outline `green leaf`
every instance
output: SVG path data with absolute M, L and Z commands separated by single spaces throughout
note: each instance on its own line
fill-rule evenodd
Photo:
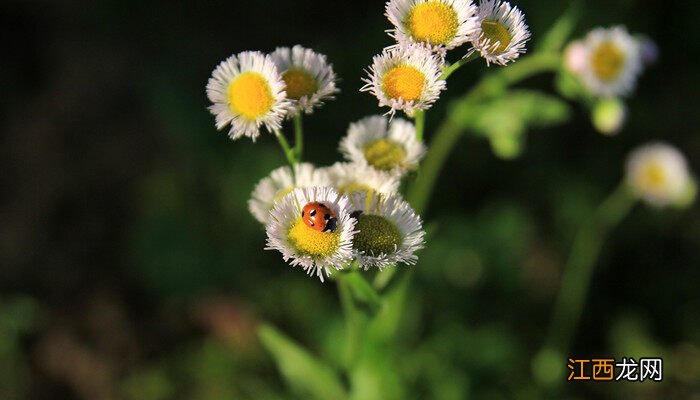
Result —
M 344 279 L 346 279 L 354 300 L 357 305 L 365 309 L 371 316 L 377 313 L 382 305 L 382 301 L 381 298 L 373 286 L 360 274 L 356 270 L 345 274 Z M 396 268 L 396 266 L 392 266 L 391 268 Z
M 303 398 L 310 398 L 322 400 L 335 399 L 342 400 L 347 398 L 348 396 L 338 376 L 330 366 L 314 357 L 306 350 L 270 325 L 264 325 L 259 328 L 258 334 L 264 346 L 273 357 L 283 377 L 294 391 Z

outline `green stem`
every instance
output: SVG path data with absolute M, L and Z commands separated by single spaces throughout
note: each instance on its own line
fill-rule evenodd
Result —
M 421 166 L 419 177 L 409 190 L 408 199 L 418 213 L 425 212 L 437 178 L 444 164 L 460 137 L 463 131 L 455 122 L 451 111 L 437 131 L 430 145 L 429 150 Z M 455 107 L 451 110 L 463 110 L 477 105 L 484 100 L 504 92 L 510 86 L 539 73 L 555 70 L 559 68 L 561 60 L 559 55 L 550 53 L 539 53 L 523 59 L 506 68 L 502 69 L 497 73 L 485 78 L 463 97 L 457 101 L 463 104 L 459 107 Z
M 363 328 L 365 324 L 362 312 L 357 306 L 354 300 L 348 279 L 348 275 L 358 273 L 354 270 L 349 272 L 342 272 L 338 273 L 337 282 L 340 300 L 344 315 L 346 327 L 345 350 L 345 366 L 348 371 L 353 367 L 359 356 L 362 344 Z M 355 269 L 355 264 L 350 267 Z
M 607 235 L 628 214 L 635 202 L 635 198 L 630 194 L 626 185 L 622 184 L 600 205 L 591 218 L 586 219 L 575 237 L 570 256 L 564 270 L 559 291 L 545 343 L 544 349 L 562 354 L 569 350 L 570 343 L 579 323 L 591 282 L 595 265 Z
M 295 134 L 295 145 L 294 150 L 295 158 L 298 162 L 302 162 L 303 150 L 303 133 L 302 114 L 301 112 L 293 118 Z
M 291 167 L 293 167 L 297 162 L 293 149 L 291 149 L 287 140 L 281 131 L 277 130 L 275 134 L 282 149 Z
M 414 117 L 415 126 L 416 130 L 416 139 L 419 141 L 423 141 L 424 130 L 425 126 L 425 111 L 421 110 L 415 112 Z
M 445 80 L 462 66 L 480 57 L 477 52 L 473 52 L 473 53 L 466 57 L 465 57 L 451 65 L 443 69 L 443 73 L 440 78 L 441 80 Z

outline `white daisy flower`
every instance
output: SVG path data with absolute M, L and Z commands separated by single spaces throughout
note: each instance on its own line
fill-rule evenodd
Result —
M 313 187 L 315 188 L 298 188 L 288 194 L 276 203 L 270 214 L 270 220 L 266 227 L 267 239 L 266 250 L 277 250 L 281 252 L 284 260 L 294 266 L 301 265 L 308 275 L 316 275 L 323 282 L 325 271 L 326 276 L 331 276 L 331 268 L 340 270 L 352 260 L 353 254 L 352 242 L 355 231 L 356 220 L 350 216 L 349 199 L 345 196 L 341 196 L 331 188 Z M 331 231 L 323 231 L 307 225 L 303 219 L 302 212 L 305 206 L 313 202 L 318 202 L 331 210 L 335 218 L 335 229 Z
M 689 174 L 684 156 L 674 147 L 665 143 L 657 142 L 645 145 L 633 151 L 628 158 L 626 175 L 626 179 L 633 192 L 649 204 L 660 207 L 673 204 L 681 200 L 687 195 L 693 184 L 692 179 Z
M 270 211 L 273 207 L 274 203 L 282 198 L 296 188 L 303 188 L 332 186 L 332 182 L 326 169 L 322 168 L 316 168 L 313 164 L 307 163 L 295 164 L 293 172 L 289 166 L 284 166 L 273 170 L 269 176 L 261 180 L 256 186 L 252 193 L 251 198 L 248 202 L 249 210 L 256 219 L 263 224 L 268 224 L 270 216 Z
M 584 41 L 586 52 L 586 61 L 585 66 L 580 73 L 583 82 L 590 92 L 598 96 L 605 97 L 622 96 L 630 94 L 634 89 L 638 77 L 642 70 L 643 65 L 639 41 L 630 35 L 624 27 L 613 27 L 608 29 L 598 28 L 588 33 Z
M 254 141 L 259 136 L 261 126 L 265 125 L 268 131 L 272 132 L 279 129 L 290 105 L 284 89 L 285 85 L 275 65 L 270 57 L 258 52 L 243 52 L 226 59 L 217 66 L 207 84 L 207 96 L 213 104 L 209 108 L 210 112 L 216 117 L 216 125 L 219 130 L 230 124 L 229 136 L 234 140 L 244 136 L 250 137 Z
M 365 269 L 376 267 L 380 269 L 399 263 L 414 265 L 418 259 L 414 252 L 424 247 L 424 240 L 425 232 L 420 218 L 409 205 L 397 194 L 386 196 L 379 195 L 369 196 L 364 193 L 355 193 L 351 198 L 351 207 L 353 211 L 353 217 L 357 219 L 356 232 L 353 241 L 353 247 L 358 264 Z
M 401 174 L 378 170 L 365 163 L 349 163 L 337 162 L 328 169 L 329 174 L 333 183 L 333 187 L 340 193 L 349 195 L 356 192 L 387 194 L 398 193 L 401 178 Z
M 416 139 L 415 125 L 407 121 L 399 118 L 393 119 L 390 124 L 386 116 L 369 116 L 350 125 L 348 133 L 341 141 L 339 149 L 346 159 L 352 162 L 369 165 L 377 169 L 385 171 L 392 171 L 402 173 L 416 168 L 426 151 L 425 145 Z
M 411 115 L 416 111 L 428 109 L 439 97 L 441 91 L 446 89 L 446 82 L 441 79 L 443 62 L 426 47 L 416 44 L 386 48 L 380 55 L 375 56 L 369 72 L 369 78 L 362 78 L 366 85 L 362 87 L 360 91 L 368 91 L 378 98 L 380 107 L 385 106 L 392 107 L 388 113 L 393 115 L 397 110 L 403 110 L 406 114 Z
M 451 50 L 469 41 L 477 29 L 476 20 L 476 7 L 471 0 L 389 0 L 386 5 L 386 15 L 395 28 L 391 31 L 391 35 L 402 45 L 408 43 L 419 43 L 427 46 L 436 51 Z
M 282 76 L 288 98 L 292 100 L 293 104 L 290 116 L 303 112 L 309 114 L 313 112 L 313 108 L 321 106 L 325 100 L 331 100 L 339 90 L 336 86 L 336 76 L 331 65 L 327 63 L 326 56 L 297 45 L 290 49 L 286 47 L 278 48 L 270 55 Z
M 517 8 L 506 1 L 498 0 L 482 0 L 479 5 L 477 14 L 478 22 L 478 28 L 473 41 L 474 50 L 479 52 L 489 65 L 490 63 L 505 65 L 509 62 L 513 61 L 526 51 L 526 42 L 530 39 L 531 34 L 525 21 L 524 14 Z

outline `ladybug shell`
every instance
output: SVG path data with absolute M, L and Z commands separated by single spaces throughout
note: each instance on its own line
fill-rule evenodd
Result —
M 302 219 L 307 226 L 315 230 L 325 232 L 335 232 L 337 225 L 337 219 L 334 212 L 327 206 L 319 202 L 308 202 L 303 208 L 301 215 Z

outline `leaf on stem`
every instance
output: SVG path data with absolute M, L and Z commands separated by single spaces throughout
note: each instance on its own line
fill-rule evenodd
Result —
M 291 388 L 303 398 L 310 398 L 322 400 L 333 399 L 343 400 L 348 397 L 339 377 L 329 365 L 317 359 L 306 350 L 270 325 L 263 325 L 259 328 L 258 333 L 263 345 L 273 357 L 282 375 Z

